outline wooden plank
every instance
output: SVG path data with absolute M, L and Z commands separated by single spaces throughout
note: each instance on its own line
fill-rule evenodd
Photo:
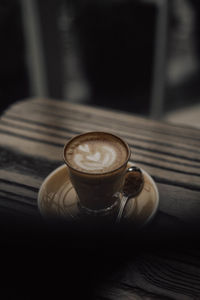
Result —
M 80 133 L 82 131 L 86 131 L 84 130 L 83 129 L 84 125 L 79 125 L 79 126 L 74 123 L 74 125 L 67 126 L 63 130 L 48 128 L 39 124 L 38 123 L 33 121 L 33 124 L 31 124 L 21 121 L 9 120 L 9 118 L 6 122 L 9 131 L 12 125 L 13 125 L 17 128 L 21 128 L 29 133 L 30 130 L 34 132 L 42 132 L 40 133 L 45 134 L 48 136 L 52 136 L 61 137 L 61 139 L 65 138 L 65 142 L 66 141 L 70 138 L 76 133 Z M 147 153 L 148 149 L 146 151 L 142 149 L 141 150 L 142 144 L 137 145 L 135 141 L 139 138 L 134 135 L 133 136 L 134 140 L 134 144 L 132 148 L 133 154 L 142 155 L 145 157 L 150 157 L 154 160 L 157 159 L 163 162 L 165 161 L 172 164 L 172 163 L 176 164 L 176 163 L 180 166 L 178 167 L 186 166 L 190 167 L 199 168 L 198 163 L 186 162 L 181 158 L 176 157 L 178 156 L 169 156 L 168 154 L 164 153 L 155 153 L 151 151 L 151 153 Z M 169 147 L 173 148 L 177 148 L 177 146 L 171 143 Z M 196 146 L 195 149 L 187 149 L 187 150 L 192 152 L 196 150 Z M 122 133 L 118 131 L 117 133 L 124 137 L 123 133 Z M 155 142 L 149 141 L 150 144 L 150 142 L 154 145 Z M 72 132 L 72 127 L 74 131 L 74 133 L 72 133 Z M 5 121 L 3 118 L 2 122 L 4 122 Z M 53 121 L 51 121 L 51 124 L 53 124 Z M 139 146 L 139 149 L 135 148 Z M 139 141 L 141 140 L 143 139 L 139 139 Z
M 109 122 L 109 125 L 114 124 L 119 127 L 123 126 L 126 130 L 130 130 L 132 127 L 138 130 L 143 130 L 143 133 L 160 134 L 169 138 L 175 138 L 184 142 L 182 138 L 190 140 L 191 144 L 195 143 L 200 141 L 199 133 L 198 129 L 178 126 L 162 122 L 153 121 L 149 119 L 140 117 L 130 114 L 114 112 L 107 110 L 108 111 L 98 108 L 94 108 L 89 106 L 74 104 L 68 102 L 64 102 L 52 100 L 47 100 L 43 99 L 39 102 L 36 98 L 36 101 L 25 102 L 21 102 L 17 105 L 13 106 L 11 112 L 15 112 L 20 113 L 22 108 L 25 116 L 27 112 L 33 111 L 35 114 L 39 114 L 42 112 L 43 117 L 46 115 L 53 115 L 58 117 L 68 118 L 72 118 L 77 121 L 81 121 L 85 120 L 92 121 L 95 123 Z
M 55 130 L 63 132 L 67 129 L 72 131 L 72 133 L 76 133 L 89 131 L 100 130 L 104 130 L 108 131 L 107 124 L 109 124 L 109 131 L 114 132 L 118 132 L 118 134 L 126 138 L 137 140 L 149 142 L 158 146 L 171 147 L 176 150 L 190 150 L 192 153 L 195 152 L 199 154 L 200 152 L 196 145 L 193 147 L 192 143 L 188 144 L 184 139 L 177 141 L 177 136 L 171 141 L 169 136 L 167 140 L 165 136 L 160 134 L 158 135 L 154 133 L 152 135 L 148 130 L 148 135 L 145 135 L 143 131 L 139 131 L 133 127 L 125 128 L 116 124 L 112 124 L 108 119 L 106 123 L 101 121 L 98 124 L 96 119 L 93 121 L 87 119 L 79 120 L 75 120 L 69 116 L 50 115 L 49 115 L 44 111 L 38 113 L 32 114 L 28 118 L 24 117 L 20 117 L 17 112 L 10 112 L 4 117 L 3 122 L 7 121 L 7 125 L 10 120 L 15 121 L 21 122 L 21 128 L 24 122 L 27 126 L 34 125 L 41 125 L 41 127 L 45 128 Z
M 1 145 L 11 149 L 15 148 L 15 150 L 28 155 L 36 158 L 37 160 L 37 157 L 41 157 L 45 159 L 47 158 L 53 160 L 62 160 L 62 151 L 63 145 L 53 144 L 47 144 L 35 139 L 25 139 L 22 135 L 21 137 L 19 136 L 11 135 L 6 132 L 1 132 Z
M 200 162 L 200 155 L 198 147 L 181 147 L 181 145 L 176 145 L 176 143 L 166 144 L 162 143 L 159 139 L 157 141 L 153 141 L 139 137 L 136 135 L 128 136 L 124 133 L 116 130 L 109 129 L 110 132 L 121 134 L 121 136 L 125 138 L 130 145 L 132 144 L 135 147 L 139 147 L 139 149 L 148 148 L 149 151 L 153 152 L 153 151 L 157 152 L 166 154 L 171 154 L 172 156 L 179 157 L 187 158 L 195 161 L 196 162 Z M 48 118 L 45 117 L 42 124 L 46 126 L 49 124 L 52 124 L 49 126 L 57 126 L 60 131 L 70 130 L 71 132 L 73 127 L 74 128 L 72 133 L 70 133 L 70 138 L 73 134 L 92 130 L 107 130 L 107 128 L 102 125 L 100 127 L 96 127 L 93 125 L 84 127 L 84 125 L 75 123 L 70 126 L 67 120 L 63 120 L 63 123 L 59 119 L 60 127 L 58 125 L 56 119 Z M 39 117 L 32 116 L 32 121 L 37 122 Z M 45 122 L 46 119 L 46 124 Z
M 115 130 L 110 129 L 109 131 L 113 133 L 117 134 L 123 137 L 129 144 L 131 146 L 137 149 L 137 148 L 142 150 L 145 149 L 154 153 L 156 152 L 160 155 L 165 154 L 173 156 L 179 158 L 185 158 L 189 160 L 194 161 L 200 164 L 200 153 L 197 147 L 193 148 L 189 147 L 182 147 L 174 143 L 168 144 L 164 144 L 158 140 L 158 142 L 143 138 L 140 136 L 133 134 L 129 136 L 123 132 Z M 60 127 L 62 135 L 59 134 L 59 130 L 57 128 L 57 136 L 54 128 L 51 135 L 48 128 L 49 135 L 42 129 L 37 131 L 29 130 L 26 128 L 21 126 L 20 128 L 16 126 L 15 128 L 15 132 L 18 132 L 19 136 L 21 134 L 30 137 L 41 139 L 44 141 L 46 140 L 56 144 L 62 143 L 63 144 L 70 138 L 74 135 L 78 133 L 85 132 L 93 130 L 102 130 L 107 131 L 107 127 L 103 126 L 96 128 L 98 127 L 91 126 L 91 128 L 85 126 L 80 124 L 75 124 L 70 126 L 66 123 L 62 122 L 62 127 Z M 4 124 L 3 121 L 0 127 L 1 132 L 9 132 L 14 134 L 13 127 L 8 124 Z M 56 125 L 56 119 L 48 119 L 46 124 L 43 124 L 47 126 L 50 121 L 51 126 Z M 40 124 L 35 123 L 34 126 L 40 126 Z M 37 120 L 33 120 L 33 122 L 37 122 Z M 63 133 L 66 132 L 66 134 Z
M 200 140 L 199 130 L 195 128 L 191 128 L 188 126 L 177 126 L 173 124 L 165 122 L 157 121 L 132 114 L 128 114 L 127 112 L 123 112 L 124 119 L 122 116 L 122 113 L 108 109 L 104 109 L 97 107 L 97 108 L 87 105 L 75 104 L 65 101 L 58 101 L 51 99 L 41 99 L 37 98 L 30 101 L 35 105 L 37 102 L 40 106 L 44 105 L 47 109 L 52 104 L 53 109 L 57 108 L 62 111 L 62 110 L 69 109 L 77 113 L 79 112 L 83 115 L 85 113 L 86 118 L 93 115 L 100 116 L 103 121 L 104 116 L 112 120 L 117 120 L 120 124 L 123 118 L 123 123 L 134 123 L 138 126 L 145 128 L 147 121 L 148 123 L 148 130 L 161 131 L 162 134 L 168 134 L 168 130 L 171 135 L 174 131 L 174 134 L 180 134 L 180 136 L 191 138 L 191 134 L 194 139 Z

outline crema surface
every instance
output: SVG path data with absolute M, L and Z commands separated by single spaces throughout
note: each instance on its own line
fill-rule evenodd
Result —
M 125 145 L 119 140 L 113 138 L 89 137 L 85 137 L 85 139 L 81 138 L 80 140 L 76 139 L 71 143 L 66 151 L 66 157 L 71 166 L 76 169 L 82 171 L 92 173 L 101 173 L 111 171 L 121 166 L 126 161 L 127 157 L 127 151 Z

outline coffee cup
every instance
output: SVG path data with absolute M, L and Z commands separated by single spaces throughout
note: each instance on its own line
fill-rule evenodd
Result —
M 68 168 L 70 178 L 78 197 L 78 203 L 83 212 L 92 215 L 105 215 L 110 213 L 119 209 L 120 201 L 118 195 L 122 189 L 127 168 L 127 164 L 130 157 L 130 149 L 127 143 L 121 138 L 113 134 L 105 132 L 86 132 L 88 133 L 81 134 L 74 137 L 65 144 L 64 149 L 64 160 Z

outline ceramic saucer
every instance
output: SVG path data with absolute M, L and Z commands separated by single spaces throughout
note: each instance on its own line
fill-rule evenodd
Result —
M 41 214 L 45 217 L 50 217 L 54 216 L 67 218 L 72 220 L 79 218 L 80 212 L 78 205 L 76 193 L 71 183 L 68 172 L 68 169 L 66 165 L 62 165 L 49 174 L 42 184 L 39 191 L 38 196 L 38 206 Z M 143 189 L 137 197 L 129 200 L 125 209 L 123 216 L 124 220 L 131 222 L 139 226 L 146 225 L 154 217 L 156 212 L 158 208 L 159 200 L 159 195 L 157 187 L 153 179 L 147 172 L 142 169 L 144 177 L 144 185 Z M 134 165 L 129 163 L 128 166 Z

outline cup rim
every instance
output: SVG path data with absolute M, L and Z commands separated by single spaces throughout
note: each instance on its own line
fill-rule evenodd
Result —
M 125 141 L 119 136 L 115 134 L 109 132 L 103 131 L 91 131 L 87 132 L 76 135 L 69 140 L 69 141 L 65 143 L 63 150 L 63 157 L 64 161 L 68 168 L 69 168 L 76 172 L 89 176 L 94 176 L 108 175 L 113 173 L 117 171 L 127 164 L 129 160 L 131 155 L 131 151 L 129 146 L 127 142 Z M 118 139 L 126 146 L 127 152 L 127 159 L 118 167 L 110 171 L 98 173 L 92 173 L 84 171 L 79 170 L 71 166 L 69 162 L 67 160 L 65 156 L 67 146 L 75 139 L 76 139 L 81 136 L 87 135 L 89 134 L 104 134 L 112 136 Z

